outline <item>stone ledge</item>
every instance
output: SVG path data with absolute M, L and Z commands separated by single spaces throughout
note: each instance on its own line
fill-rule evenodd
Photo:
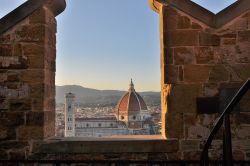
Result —
M 55 16 L 59 15 L 62 11 L 63 12 L 66 7 L 66 1 L 64 0 L 28 0 L 28 1 L 24 3 L 8 14 L 2 18 L 0 20 L 0 34 L 4 33 L 5 32 L 12 27 L 30 15 L 36 10 L 44 5 L 49 8 L 54 15 Z
M 239 16 L 250 9 L 250 5 L 249 0 L 239 0 L 234 3 L 221 11 L 219 13 L 215 14 L 204 8 L 189 0 L 149 0 L 149 4 L 152 10 L 153 10 L 159 13 L 161 4 L 164 5 L 168 5 L 173 7 L 185 13 L 202 22 L 213 28 L 217 28 L 221 27 L 230 21 Z
M 54 154 L 61 153 L 59 154 L 66 153 L 81 153 L 137 153 L 155 153 L 153 152 L 162 153 L 177 152 L 179 148 L 179 143 L 177 139 L 173 139 L 169 140 L 168 139 L 164 139 L 160 136 L 151 137 L 153 136 L 147 136 L 142 139 L 142 137 L 138 137 L 134 136 L 135 137 L 125 137 L 103 138 L 63 138 L 59 139 L 55 138 L 40 142 L 35 143 L 33 149 L 33 154 L 38 154 L 47 153 Z

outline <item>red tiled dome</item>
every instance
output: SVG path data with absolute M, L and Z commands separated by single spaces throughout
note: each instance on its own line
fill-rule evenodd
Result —
M 134 86 L 131 80 L 130 88 L 126 94 L 122 97 L 117 105 L 117 111 L 122 114 L 123 113 L 129 114 L 130 113 L 135 112 L 139 112 L 141 110 L 147 110 L 147 107 L 142 97 L 135 91 Z

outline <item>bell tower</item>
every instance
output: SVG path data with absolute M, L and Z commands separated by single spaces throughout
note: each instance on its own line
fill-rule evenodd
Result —
M 75 96 L 74 94 L 70 92 L 70 93 L 65 94 L 65 129 L 64 136 L 67 137 L 74 137 L 75 135 L 75 121 L 74 108 Z

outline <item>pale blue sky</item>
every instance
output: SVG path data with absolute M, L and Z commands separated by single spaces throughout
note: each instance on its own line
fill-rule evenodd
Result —
M 57 45 L 57 64 L 56 85 L 74 84 L 81 85 L 85 87 L 100 89 L 112 89 L 127 90 L 130 78 L 133 78 L 137 91 L 146 91 L 151 90 L 156 91 L 160 91 L 160 77 L 159 34 L 159 15 L 149 9 L 147 0 L 68 0 L 66 11 L 57 17 L 58 22 Z M 236 0 L 192 0 L 203 6 L 216 13 Z M 0 0 L 0 18 L 26 0 Z

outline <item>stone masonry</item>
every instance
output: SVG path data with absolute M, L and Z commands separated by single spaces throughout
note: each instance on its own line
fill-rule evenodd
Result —
M 125 139 L 121 138 L 117 140 L 83 140 L 53 139 L 55 120 L 55 71 L 56 49 L 56 22 L 55 17 L 63 11 L 66 5 L 64 0 L 29 0 L 0 20 L 0 149 L 0 159 L 59 159 L 88 160 L 177 160 L 181 159 L 198 160 L 205 140 L 208 136 L 219 114 L 213 111 L 202 113 L 197 110 L 198 99 L 210 98 L 218 99 L 220 103 L 224 102 L 224 96 L 233 90 L 237 90 L 250 76 L 250 6 L 248 0 L 240 0 L 216 15 L 187 0 L 149 0 L 150 5 L 153 10 L 159 13 L 160 21 L 161 61 L 161 82 L 162 120 L 162 136 Z M 233 113 L 231 117 L 232 124 L 233 148 L 234 160 L 249 160 L 250 156 L 250 93 L 244 97 L 238 107 L 240 111 Z M 221 131 L 213 143 L 209 154 L 211 159 L 217 159 L 221 158 L 222 136 Z
M 29 155 L 29 148 L 33 140 L 42 140 L 46 138 L 54 136 L 55 116 L 55 70 L 56 48 L 56 23 L 54 10 L 49 7 L 53 7 L 55 2 L 51 1 L 45 1 L 26 17 L 5 31 L 0 36 L 0 116 L 0 158 L 2 159 L 6 158 L 23 159 Z M 21 9 L 27 6 L 32 6 L 35 1 L 30 1 L 20 7 Z M 4 18 L 11 19 L 21 17 L 25 12 L 18 16 L 8 15 Z
M 197 98 L 211 97 L 223 99 L 225 98 L 220 98 L 223 90 L 228 90 L 233 89 L 238 90 L 242 85 L 250 76 L 250 7 L 248 2 L 248 10 L 243 11 L 242 4 L 247 1 L 241 0 L 216 15 L 189 1 L 183 0 L 158 0 L 151 1 L 152 9 L 159 13 L 160 17 L 160 25 L 161 31 L 160 35 L 161 45 L 161 70 L 162 78 L 161 82 L 162 100 L 162 121 L 164 126 L 162 132 L 167 138 L 177 138 L 180 142 L 180 150 L 182 158 L 187 159 L 199 159 L 203 143 L 208 136 L 219 114 L 218 113 L 210 114 L 212 113 L 199 114 L 197 111 Z M 240 111 L 231 116 L 234 153 L 234 159 L 249 159 L 250 129 L 250 93 L 243 98 L 240 104 Z M 222 133 L 218 136 L 218 140 L 215 140 L 209 155 L 215 159 L 221 156 L 222 138 Z M 213 17 L 213 21 L 207 23 L 205 18 Z M 227 17 L 228 21 L 222 24 L 223 17 Z M 226 14 L 231 11 L 230 15 Z

